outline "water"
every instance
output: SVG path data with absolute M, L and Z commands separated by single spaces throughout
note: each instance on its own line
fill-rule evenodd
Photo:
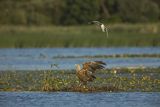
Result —
M 52 64 L 58 64 L 58 68 L 52 68 L 53 69 L 74 69 L 74 64 L 81 63 L 87 61 L 97 60 L 101 60 L 107 63 L 107 68 L 118 67 L 137 67 L 141 66 L 150 67 L 160 67 L 160 58 L 147 58 L 149 57 L 141 58 L 78 58 L 80 56 L 90 56 L 101 55 L 124 54 L 160 54 L 160 48 L 154 48 L 150 47 L 148 48 L 48 48 L 16 49 L 0 49 L 0 71 L 5 70 L 34 70 L 51 69 L 51 65 Z M 95 93 L 61 92 L 0 92 L 0 107 L 57 107 L 95 107 L 160 107 L 160 92 L 133 92 L 105 93 L 107 92 Z M 73 56 L 78 57 L 76 58 L 57 58 L 60 56 Z
M 159 107 L 160 105 L 160 93 L 158 92 L 145 93 L 145 92 L 142 93 L 138 92 L 126 93 L 125 92 L 121 93 L 103 93 L 105 92 L 99 93 L 85 93 L 65 92 L 20 92 L 0 92 L 0 103 L 1 107 L 55 107 L 80 107 Z
M 154 47 L 142 48 L 130 48 L 124 47 L 126 48 L 37 48 L 17 49 L 0 49 L 0 70 L 37 70 L 56 69 L 73 69 L 75 68 L 75 64 L 82 63 L 86 61 L 101 60 L 107 63 L 107 67 L 109 68 L 116 67 L 143 67 L 141 66 L 150 67 L 159 67 L 160 65 L 160 58 L 146 58 L 148 57 L 142 58 L 78 58 L 78 56 L 87 56 L 104 55 L 123 54 L 160 54 L 160 48 L 158 47 L 152 48 Z M 57 64 L 58 68 L 52 67 L 54 68 L 51 68 L 51 64 Z M 58 58 L 61 57 L 69 57 L 67 56 L 73 56 L 77 58 Z

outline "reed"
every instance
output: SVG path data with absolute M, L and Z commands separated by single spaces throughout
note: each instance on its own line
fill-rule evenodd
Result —
M 108 25 L 109 29 L 109 35 L 108 39 L 105 35 L 105 33 L 101 32 L 99 28 L 94 26 L 42 26 L 1 26 L 0 29 L 0 48 L 19 48 L 40 47 L 109 47 L 130 46 L 160 46 L 160 25 L 159 23 L 157 24 L 116 24 Z

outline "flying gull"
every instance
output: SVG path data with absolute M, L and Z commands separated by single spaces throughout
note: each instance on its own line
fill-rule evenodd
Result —
M 108 36 L 108 28 L 102 23 L 98 21 L 92 21 L 88 23 L 92 24 L 96 24 L 96 25 L 100 26 L 100 27 L 102 31 L 102 32 L 106 32 L 107 38 Z

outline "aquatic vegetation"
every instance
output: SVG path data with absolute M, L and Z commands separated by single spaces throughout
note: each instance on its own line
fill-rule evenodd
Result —
M 70 70 L 70 71 L 49 70 L 43 71 L 1 71 L 0 74 L 0 91 L 64 91 L 85 92 L 121 92 L 125 91 L 130 92 L 135 91 L 160 92 L 160 75 L 159 77 L 160 72 L 160 68 L 116 68 L 112 69 L 107 69 L 97 72 L 97 77 L 94 82 L 87 84 L 87 86 L 79 86 L 79 82 L 77 77 L 76 76 L 75 71 Z
M 127 57 L 135 58 L 133 57 L 137 58 L 140 57 L 153 58 L 160 58 L 160 54 L 114 54 L 110 55 L 100 55 L 86 56 L 55 56 L 52 58 L 129 58 Z
M 3 48 L 16 48 L 37 47 L 108 47 L 113 46 L 111 47 L 133 46 L 131 47 L 140 46 L 160 46 L 160 36 L 159 23 L 153 24 L 117 24 L 109 25 L 110 32 L 109 33 L 110 36 L 108 38 L 101 32 L 95 27 L 93 26 L 62 26 L 31 26 L 27 27 L 21 26 L 0 26 L 0 47 Z M 156 26 L 157 31 L 155 32 L 151 30 L 148 30 L 153 28 L 153 26 Z M 98 36 L 98 40 L 97 42 L 97 38 Z

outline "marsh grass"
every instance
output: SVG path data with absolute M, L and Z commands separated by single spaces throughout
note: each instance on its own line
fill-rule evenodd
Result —
M 88 83 L 87 87 L 81 86 L 80 87 L 79 82 L 75 74 L 75 71 L 58 71 L 54 70 L 40 71 L 1 71 L 0 74 L 0 91 L 53 91 L 51 92 L 58 91 L 81 92 L 121 92 L 125 91 L 127 92 L 136 91 L 159 92 L 160 90 L 160 78 L 159 73 L 160 75 L 160 69 L 158 68 L 136 68 L 138 69 L 132 68 L 124 68 L 118 69 L 120 68 L 117 68 L 113 69 L 108 69 L 100 71 L 96 74 L 97 78 L 94 82 Z
M 105 33 L 101 32 L 99 28 L 94 26 L 64 26 L 13 26 L 1 26 L 0 29 L 0 47 L 3 48 L 11 48 L 42 47 L 108 47 L 112 46 L 116 47 L 123 46 L 160 46 L 160 25 L 159 23 L 157 24 L 116 24 L 108 25 L 109 29 L 109 35 L 108 39 L 105 35 Z

